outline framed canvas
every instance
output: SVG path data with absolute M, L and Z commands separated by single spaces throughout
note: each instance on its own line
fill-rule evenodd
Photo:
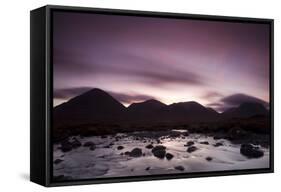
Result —
M 265 19 L 185 14 L 57 6 L 49 5 L 31 11 L 31 116 L 30 175 L 31 181 L 46 186 L 52 186 L 180 178 L 216 176 L 273 172 L 273 19 Z

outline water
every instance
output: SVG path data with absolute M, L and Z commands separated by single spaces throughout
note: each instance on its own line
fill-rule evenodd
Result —
M 186 137 L 180 135 L 172 138 L 168 136 L 164 136 L 160 137 L 161 144 L 157 144 L 157 140 L 149 136 L 152 132 L 136 132 L 132 134 L 120 134 L 103 138 L 99 136 L 94 136 L 85 138 L 75 137 L 83 144 L 88 141 L 95 142 L 96 148 L 93 152 L 87 147 L 82 146 L 69 152 L 64 153 L 59 149 L 59 145 L 54 145 L 54 159 L 60 159 L 64 161 L 54 165 L 54 176 L 62 175 L 69 176 L 73 179 L 80 179 L 129 176 L 180 173 L 232 170 L 246 169 L 269 168 L 269 149 L 265 148 L 261 148 L 264 152 L 264 156 L 256 159 L 250 159 L 240 154 L 240 144 L 233 144 L 229 141 L 224 139 L 214 140 L 213 137 L 196 134 L 190 134 Z M 175 155 L 171 160 L 157 158 L 152 154 L 151 150 L 144 147 L 152 142 L 154 146 L 158 145 L 162 145 L 166 146 L 166 152 Z M 129 151 L 136 147 L 141 148 L 144 156 L 138 157 L 132 157 L 120 154 Z M 187 147 L 183 146 L 189 141 L 193 141 L 198 150 L 189 154 L 187 151 Z M 184 171 L 176 170 L 174 166 L 184 166 Z M 215 147 L 214 145 L 219 142 L 224 146 Z M 199 143 L 203 141 L 208 141 L 209 145 Z M 182 134 L 184 130 L 173 130 Z M 211 157 L 212 161 L 207 161 L 205 157 Z M 118 146 L 124 146 L 122 150 L 117 149 Z M 114 143 L 108 148 L 106 148 L 110 143 Z M 149 137 L 142 137 L 146 135 Z

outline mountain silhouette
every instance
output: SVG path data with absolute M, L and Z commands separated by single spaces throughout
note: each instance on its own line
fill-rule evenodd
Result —
M 95 88 L 78 96 L 71 99 L 67 102 L 60 105 L 54 108 L 54 120 L 56 125 L 61 124 L 81 124 L 97 122 L 112 121 L 119 120 L 123 118 L 126 108 L 118 101 L 110 95 L 104 91 L 100 89 Z
M 228 110 L 221 114 L 225 118 L 246 118 L 259 115 L 266 116 L 269 114 L 267 109 L 261 104 L 259 103 L 250 102 L 247 102 L 240 104 L 238 107 L 229 109 L 230 110 Z
M 214 121 L 218 119 L 219 117 L 219 113 L 218 113 L 214 110 L 210 110 L 210 108 L 207 108 L 200 104 L 194 101 L 189 101 L 191 102 L 184 102 L 176 103 L 169 105 L 169 108 L 170 114 L 173 118 L 183 122 L 188 121 L 190 122 L 195 121 Z
M 245 118 L 257 115 L 268 115 L 268 111 L 262 104 L 256 103 L 243 103 L 238 107 L 230 109 L 220 114 L 211 108 L 207 108 L 200 104 L 194 101 L 174 103 L 170 105 L 167 105 L 157 100 L 153 99 L 138 103 L 133 103 L 127 108 L 109 94 L 102 90 L 95 88 L 71 99 L 67 102 L 55 107 L 53 111 L 54 127 L 67 126 L 72 126 L 85 124 L 108 123 L 120 124 L 125 123 L 130 123 L 139 124 L 143 123 L 150 124 L 167 122 L 176 124 L 179 123 L 202 122 L 218 121 L 218 120 L 234 118 Z

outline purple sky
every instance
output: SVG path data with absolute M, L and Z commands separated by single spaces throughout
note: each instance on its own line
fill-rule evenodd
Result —
M 54 105 L 57 105 L 92 88 L 99 88 L 108 92 L 126 106 L 134 102 L 140 102 L 152 98 L 157 99 L 167 104 L 193 100 L 221 111 L 245 101 L 259 101 L 266 104 L 269 100 L 269 25 L 263 24 L 238 23 L 160 18 L 136 17 L 90 14 L 85 13 L 55 12 L 54 17 L 53 37 L 54 41 Z

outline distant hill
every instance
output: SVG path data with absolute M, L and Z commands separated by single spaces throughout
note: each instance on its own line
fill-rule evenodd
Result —
M 210 108 L 207 108 L 200 104 L 196 102 L 192 101 L 188 102 L 185 102 L 175 103 L 168 106 L 169 108 L 170 115 L 173 119 L 184 122 L 185 121 L 191 122 L 198 121 L 203 121 L 201 122 L 208 121 L 213 121 L 218 120 L 219 116 L 219 112 L 218 114 L 215 110 L 210 110 Z
M 120 120 L 124 118 L 126 107 L 124 106 L 118 101 L 110 95 L 104 91 L 96 88 L 75 97 L 67 102 L 60 105 L 54 108 L 54 120 L 55 126 L 62 125 L 83 124 L 87 123 L 100 122 L 104 122 Z
M 267 115 L 268 113 L 267 109 L 265 109 L 263 105 L 256 103 L 242 103 L 239 107 L 230 109 L 223 113 L 217 113 L 213 108 L 207 108 L 195 101 L 175 103 L 168 105 L 154 99 L 132 104 L 127 108 L 114 98 L 103 90 L 95 88 L 78 96 L 73 98 L 67 102 L 55 107 L 53 111 L 54 127 L 67 126 L 72 126 L 85 124 L 106 123 L 122 124 L 123 123 L 132 123 L 136 124 L 141 123 L 152 124 L 161 122 L 177 123 L 200 122 L 219 121 L 217 120 L 236 118 L 245 118 L 257 115 Z
M 267 109 L 261 104 L 260 103 L 246 102 L 247 103 L 243 103 L 239 106 L 235 108 L 232 108 L 222 113 L 223 118 L 247 118 L 259 115 L 262 116 L 267 116 L 269 113 Z

